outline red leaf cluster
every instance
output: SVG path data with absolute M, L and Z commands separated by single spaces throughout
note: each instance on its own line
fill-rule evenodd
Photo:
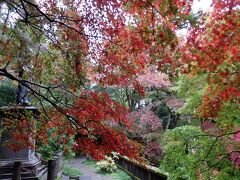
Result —
M 131 158 L 139 158 L 139 152 L 141 147 L 139 144 L 129 140 L 126 135 L 120 127 L 129 127 L 130 125 L 126 118 L 127 109 L 123 106 L 112 100 L 107 94 L 103 93 L 98 93 L 91 91 L 87 91 L 82 93 L 80 98 L 76 100 L 73 107 L 66 109 L 66 113 L 74 117 L 75 124 L 80 127 L 76 129 L 77 137 L 77 144 L 74 146 L 76 150 L 80 151 L 85 154 L 89 154 L 95 159 L 103 159 L 107 153 L 108 154 L 114 151 L 118 152 L 123 155 L 126 155 Z

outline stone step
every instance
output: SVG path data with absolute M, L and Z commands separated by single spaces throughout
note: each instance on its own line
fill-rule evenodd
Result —
M 44 165 L 42 165 L 40 166 L 36 168 L 35 167 L 33 171 L 33 169 L 23 168 L 22 169 L 22 173 L 24 174 L 31 173 L 35 174 L 33 173 L 37 173 L 43 170 L 46 166 Z M 12 171 L 12 167 L 11 169 L 3 169 L 5 170 L 0 169 L 0 175 L 5 174 L 12 173 L 13 169 Z
M 26 169 L 24 173 L 23 171 L 21 174 L 21 178 L 23 179 L 27 179 L 32 180 L 30 179 L 34 180 L 39 178 L 37 177 L 40 177 L 44 175 L 46 173 L 47 169 L 45 165 L 42 165 L 38 167 L 34 172 L 30 170 L 27 171 Z M 13 173 L 11 172 L 7 172 L 9 173 L 1 173 L 0 176 L 0 180 L 7 179 L 11 178 L 9 179 L 11 179 Z
M 0 179 L 2 179 L 11 178 L 13 173 L 4 173 L 6 174 L 2 174 L 0 175 Z M 36 175 L 33 173 L 29 173 L 23 172 L 25 173 L 21 173 L 21 177 L 31 177 Z
M 21 180 L 39 180 L 39 178 L 37 177 L 21 177 Z M 0 178 L 0 180 L 12 180 L 12 178 Z
M 21 180 L 39 180 L 39 178 L 37 177 L 25 177 L 21 178 Z
M 42 165 L 42 167 L 41 171 L 38 172 L 38 177 L 43 177 L 47 172 L 47 167 L 44 165 Z
M 36 163 L 30 164 L 24 164 L 22 167 L 22 169 L 27 169 L 32 170 L 36 169 L 41 166 L 42 166 L 42 165 L 41 161 L 37 161 Z M 1 167 L 0 168 L 0 174 L 4 174 L 8 172 L 11 172 L 13 167 L 13 164 L 9 165 Z

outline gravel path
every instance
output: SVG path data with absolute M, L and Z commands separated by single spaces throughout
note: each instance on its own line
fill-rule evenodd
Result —
M 94 170 L 83 163 L 86 159 L 85 157 L 79 157 L 75 158 L 69 162 L 71 166 L 79 169 L 85 174 L 81 176 L 80 175 L 80 180 L 112 180 L 112 178 L 108 176 L 104 176 L 96 173 L 95 171 L 94 173 Z M 68 180 L 68 178 L 63 176 L 62 180 Z

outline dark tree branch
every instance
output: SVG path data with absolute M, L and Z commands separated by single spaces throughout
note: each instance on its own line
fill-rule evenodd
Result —
M 81 127 L 79 128 L 87 129 L 83 126 L 84 125 L 80 123 L 74 118 L 68 114 L 60 107 L 55 103 L 49 99 L 45 96 L 38 92 L 33 89 L 28 83 L 24 82 L 24 80 L 19 79 L 12 75 L 13 74 L 8 73 L 6 69 L 0 69 L 0 73 L 4 76 L 12 80 L 17 82 L 21 85 L 29 89 L 34 95 L 36 98 L 36 96 L 43 99 L 56 109 L 57 111 L 64 115 L 65 115 L 66 118 L 77 127 Z

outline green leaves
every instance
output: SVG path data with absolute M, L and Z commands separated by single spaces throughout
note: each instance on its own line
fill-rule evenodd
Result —
M 229 128 L 229 130 L 233 129 L 228 127 L 232 127 L 233 125 L 240 126 L 240 107 L 238 103 L 229 102 L 225 102 L 223 108 L 221 108 L 221 110 L 218 115 L 218 122 L 221 128 L 225 129 Z
M 3 106 L 9 106 L 11 104 L 16 104 L 16 95 L 17 87 L 13 85 L 14 84 L 8 81 L 0 81 L 0 107 Z
M 198 127 L 192 126 L 182 126 L 165 132 L 162 140 L 165 156 L 160 167 L 165 171 L 170 173 L 169 179 L 197 179 L 201 175 L 203 179 L 208 178 L 214 179 L 220 177 L 237 177 L 238 172 L 233 170 L 234 168 L 233 164 L 229 159 L 231 152 L 231 142 L 229 142 L 230 138 L 228 134 L 221 136 L 215 135 L 210 131 L 207 133 L 203 131 Z M 228 168 L 232 169 L 232 174 L 228 174 L 230 171 L 226 172 Z
M 191 77 L 190 77 L 186 75 L 181 75 L 178 80 L 177 83 L 177 84 L 173 89 L 177 91 L 179 96 L 182 98 L 185 98 L 185 102 L 184 107 L 182 107 L 179 111 L 179 113 L 184 114 L 189 114 L 193 115 L 197 113 L 197 109 L 200 107 L 202 99 L 201 101 L 201 99 L 208 85 L 207 84 L 207 75 L 205 74 L 202 74 Z

